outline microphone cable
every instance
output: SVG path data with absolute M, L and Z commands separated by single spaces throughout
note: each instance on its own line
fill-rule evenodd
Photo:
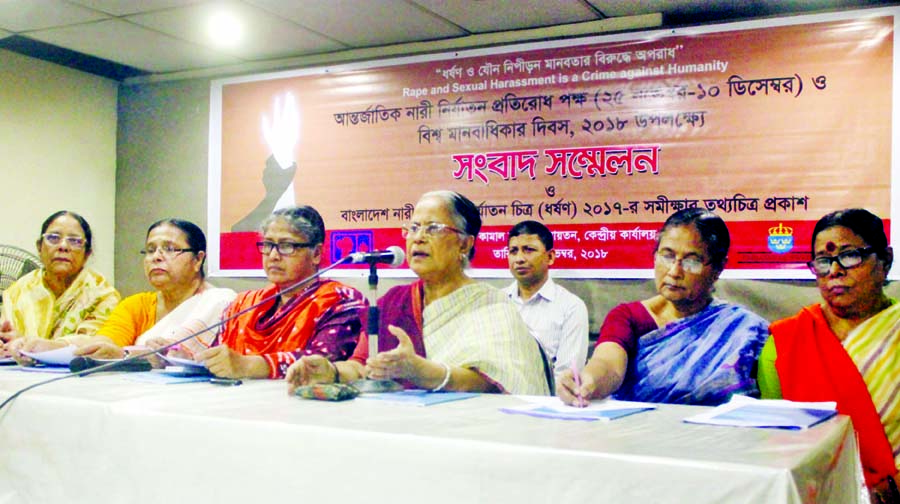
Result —
M 207 327 L 159 348 L 128 356 L 120 360 L 111 361 L 95 367 L 91 367 L 75 372 L 55 377 L 29 385 L 15 392 L 0 404 L 0 412 L 7 405 L 22 394 L 37 387 L 58 381 L 75 377 L 81 377 L 104 371 L 125 362 L 134 361 L 155 354 L 163 352 L 186 341 L 218 328 L 236 318 L 286 293 L 296 290 L 325 273 L 338 266 L 347 263 L 353 259 L 353 255 L 347 255 L 334 263 L 297 282 L 283 290 L 277 292 L 242 310 Z

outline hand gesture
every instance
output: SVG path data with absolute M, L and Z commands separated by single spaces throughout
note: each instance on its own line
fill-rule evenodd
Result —
M 12 357 L 14 358 L 19 365 L 26 366 L 33 366 L 35 361 L 22 353 L 23 351 L 34 353 L 52 350 L 64 347 L 68 345 L 65 341 L 48 340 L 41 338 L 29 338 L 21 337 L 12 341 L 7 345 L 7 349 Z
M 295 389 L 300 386 L 333 383 L 337 381 L 337 376 L 336 367 L 326 357 L 317 354 L 305 356 L 293 363 L 288 369 L 286 373 L 286 380 L 288 384 L 288 393 L 293 394 Z
M 155 337 L 145 340 L 146 350 L 158 350 L 165 347 L 169 347 L 166 350 L 160 353 L 164 355 L 178 358 L 194 360 L 195 359 L 194 354 L 184 343 L 170 347 L 169 346 L 175 341 L 160 337 Z M 157 353 L 150 357 L 151 363 L 153 363 L 155 358 L 156 360 L 160 360 L 157 356 L 161 354 Z
M 73 353 L 77 356 L 87 356 L 96 359 L 118 359 L 124 357 L 124 351 L 121 347 L 109 342 L 95 342 L 77 348 Z
M 284 102 L 282 107 L 281 97 L 276 95 L 273 110 L 273 117 L 271 123 L 264 113 L 261 119 L 261 123 L 263 135 L 271 153 L 281 168 L 285 170 L 291 167 L 294 163 L 294 149 L 299 138 L 299 114 L 293 94 L 287 91 L 284 96 Z
M 412 380 L 419 375 L 418 367 L 424 359 L 416 354 L 412 343 L 407 333 L 400 327 L 389 325 L 388 330 L 398 338 L 399 343 L 397 347 L 389 351 L 381 352 L 367 360 L 368 377 L 372 379 L 388 379 L 403 378 Z
M 556 392 L 558 397 L 566 404 L 577 407 L 585 407 L 589 405 L 591 397 L 596 389 L 597 385 L 593 377 L 590 373 L 581 372 L 579 376 L 580 382 L 580 386 L 576 385 L 573 369 L 568 369 L 561 373 L 556 382 Z
M 269 370 L 267 362 L 261 355 L 241 355 L 225 345 L 220 345 L 208 349 L 196 354 L 195 360 L 204 363 L 210 372 L 219 377 L 230 378 L 261 378 L 269 376 Z
M 11 322 L 7 320 L 3 320 L 0 324 L 0 343 L 6 343 L 21 336 L 15 331 L 15 329 Z

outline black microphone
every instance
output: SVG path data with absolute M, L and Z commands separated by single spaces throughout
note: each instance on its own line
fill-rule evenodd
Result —
M 378 352 L 379 322 L 379 310 L 376 304 L 375 306 L 369 305 L 367 317 L 367 333 L 369 357 L 374 357 Z
M 152 369 L 151 363 L 145 359 L 141 359 L 114 361 L 101 361 L 85 356 L 78 356 L 71 360 L 69 366 L 71 372 L 76 373 L 110 363 L 112 364 L 104 369 L 107 371 L 145 372 Z
M 360 252 L 356 252 L 349 255 L 351 264 L 359 264 L 366 263 L 372 265 L 378 263 L 387 264 L 391 267 L 397 267 L 404 263 L 405 258 L 405 254 L 402 248 L 398 246 L 391 246 L 386 250 L 382 251 Z

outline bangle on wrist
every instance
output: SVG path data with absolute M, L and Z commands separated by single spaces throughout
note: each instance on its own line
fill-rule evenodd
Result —
M 444 389 L 448 383 L 450 379 L 451 374 L 451 370 L 450 366 L 445 363 L 441 362 L 436 362 L 444 368 L 445 373 L 442 382 L 436 387 L 430 390 L 433 392 L 439 392 Z

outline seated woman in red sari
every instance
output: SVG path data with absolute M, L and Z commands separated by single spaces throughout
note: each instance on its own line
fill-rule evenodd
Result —
M 409 267 L 420 279 L 411 284 L 393 287 L 377 302 L 382 314 L 379 319 L 378 354 L 369 356 L 367 336 L 363 335 L 351 359 L 333 364 L 317 356 L 305 357 L 291 367 L 287 377 L 289 388 L 314 383 L 351 382 L 364 377 L 397 381 L 405 386 L 437 391 L 443 390 L 545 395 L 549 392 L 538 345 L 515 307 L 502 291 L 471 279 L 464 271 L 472 257 L 481 222 L 478 207 L 462 195 L 451 191 L 435 191 L 424 194 L 415 206 L 410 222 L 403 227 Z
M 195 358 L 205 363 L 211 372 L 218 376 L 230 378 L 282 378 L 290 365 L 302 356 L 321 355 L 330 360 L 346 360 L 356 346 L 368 304 L 366 298 L 357 290 L 335 281 L 316 278 L 301 284 L 297 283 L 317 272 L 321 262 L 325 228 L 319 213 L 313 207 L 301 206 L 276 210 L 262 225 L 263 239 L 256 244 L 263 255 L 263 264 L 267 277 L 274 284 L 262 289 L 241 293 L 222 315 L 224 320 L 268 298 L 272 298 L 221 326 L 218 336 L 219 345 L 198 353 Z
M 836 401 L 839 412 L 850 416 L 859 439 L 861 460 L 873 502 L 900 502 L 900 495 L 897 491 L 897 476 L 900 465 L 900 304 L 885 294 L 884 287 L 893 259 L 892 249 L 888 245 L 882 220 L 864 209 L 846 209 L 828 214 L 818 221 L 812 235 L 812 259 L 808 264 L 815 276 L 824 303 L 805 307 L 795 316 L 775 322 L 770 327 L 771 336 L 764 347 L 759 364 L 759 382 L 763 398 L 782 398 L 799 401 Z

